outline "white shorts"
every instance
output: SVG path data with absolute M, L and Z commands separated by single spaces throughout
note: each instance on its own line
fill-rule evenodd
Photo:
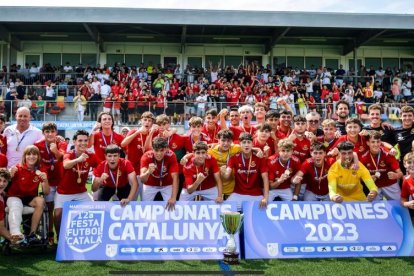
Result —
M 248 195 L 244 195 L 236 193 L 232 193 L 226 201 L 232 201 L 236 202 L 237 206 L 237 211 L 242 211 L 242 202 L 245 201 L 260 201 L 263 199 L 263 195 L 256 196 Z
M 330 201 L 329 194 L 323 195 L 318 195 L 308 190 L 306 190 L 304 197 L 304 201 Z
M 212 188 L 204 190 L 199 190 L 192 192 L 194 193 L 189 194 L 187 190 L 183 188 L 180 195 L 179 200 L 180 201 L 192 201 L 194 200 L 196 196 L 201 196 L 205 199 L 213 201 L 215 201 L 218 196 L 218 192 L 217 187 L 212 187 Z
M 88 202 L 93 201 L 93 200 L 89 194 L 87 192 L 75 194 L 60 194 L 57 192 L 56 191 L 55 200 L 55 209 L 62 208 L 63 208 L 63 204 L 68 201 L 79 201 Z
M 142 198 L 141 196 L 142 201 L 154 201 L 154 199 L 157 193 L 160 192 L 164 201 L 169 201 L 167 200 L 171 198 L 172 192 L 172 185 L 164 186 L 152 186 L 144 184 L 143 185 Z
M 110 113 L 111 112 L 111 108 L 109 108 L 103 107 L 103 112 L 106 112 Z
M 398 182 L 389 186 L 381 188 L 378 189 L 378 194 L 377 199 L 381 200 L 384 198 L 388 200 L 397 200 L 399 201 L 401 197 L 401 190 L 399 185 Z
M 54 202 L 54 200 L 56 192 L 57 187 L 55 186 L 50 186 L 50 190 L 49 194 L 45 196 L 45 202 L 48 203 L 50 202 Z
M 273 189 L 269 191 L 269 202 L 274 201 L 275 198 L 279 197 L 284 201 L 291 201 L 293 197 L 293 194 L 291 188 L 288 188 L 284 189 Z

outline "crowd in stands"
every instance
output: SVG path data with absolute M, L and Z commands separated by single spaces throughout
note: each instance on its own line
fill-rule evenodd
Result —
M 166 114 L 177 124 L 183 124 L 184 120 L 194 115 L 203 116 L 208 109 L 215 108 L 219 111 L 224 107 L 229 108 L 238 105 L 247 104 L 251 106 L 258 102 L 263 102 L 269 110 L 279 110 L 284 102 L 288 103 L 294 115 L 299 114 L 304 115 L 311 111 L 319 111 L 325 119 L 334 118 L 338 100 L 346 100 L 350 105 L 352 114 L 356 113 L 361 120 L 366 118 L 368 105 L 375 103 L 381 103 L 383 107 L 382 114 L 392 120 L 398 120 L 401 105 L 412 103 L 412 69 L 409 65 L 404 69 L 396 67 L 378 68 L 361 66 L 358 71 L 344 69 L 341 64 L 339 68 L 311 67 L 307 69 L 284 67 L 273 69 L 270 65 L 262 66 L 255 63 L 236 66 L 222 66 L 221 62 L 214 64 L 210 62 L 207 68 L 194 68 L 189 64 L 184 70 L 179 64 L 174 66 L 149 65 L 129 66 L 117 63 L 112 66 L 73 66 L 68 62 L 63 66 L 56 67 L 46 64 L 39 68 L 36 64 L 21 66 L 12 65 L 9 71 L 5 66 L 0 74 L 0 84 L 3 89 L 3 101 L 0 105 L 0 111 L 5 110 L 8 119 L 18 106 L 29 105 L 28 100 L 32 101 L 33 118 L 38 120 L 45 111 L 44 101 L 55 101 L 58 95 L 69 96 L 65 100 L 73 103 L 78 120 L 84 120 L 84 116 L 90 116 L 90 120 L 96 120 L 98 110 L 110 111 L 115 117 L 116 122 L 124 124 L 136 124 L 144 111 L 152 111 L 155 115 Z

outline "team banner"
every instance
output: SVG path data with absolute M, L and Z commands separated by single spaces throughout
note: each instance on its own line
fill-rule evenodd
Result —
M 58 130 L 77 130 L 81 129 L 86 130 L 88 131 L 92 129 L 96 123 L 96 121 L 58 121 L 54 122 L 56 123 Z M 42 127 L 44 123 L 44 121 L 31 121 L 30 124 L 40 129 L 42 129 Z
M 414 233 L 409 214 L 407 209 L 402 207 L 398 201 L 378 201 L 373 203 L 363 202 L 357 202 L 337 204 L 329 202 L 273 202 L 265 209 L 260 209 L 258 202 L 243 202 L 244 222 L 245 252 L 246 259 L 286 258 L 351 257 L 365 257 L 414 256 Z
M 195 259 L 214 260 L 222 259 L 227 240 L 227 235 L 221 224 L 220 216 L 222 212 L 236 211 L 236 203 L 226 203 L 220 204 L 201 202 L 177 202 L 174 211 L 165 210 L 165 202 L 134 202 L 124 207 L 120 206 L 119 202 L 66 202 L 63 209 L 63 215 L 56 259 L 57 261 L 76 260 L 191 260 Z

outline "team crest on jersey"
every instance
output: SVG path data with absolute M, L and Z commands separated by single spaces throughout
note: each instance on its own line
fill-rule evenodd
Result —
M 40 177 L 36 176 L 33 178 L 33 182 L 39 182 L 39 178 Z
M 379 166 L 384 167 L 386 166 L 385 162 L 383 161 L 381 161 L 379 165 Z
M 256 164 L 253 160 L 250 165 L 251 168 L 256 167 Z
M 84 166 L 86 169 L 89 165 L 90 164 L 86 161 L 84 164 Z
M 308 150 L 308 146 L 306 145 L 305 145 L 301 148 L 303 148 L 303 150 L 307 151 Z
M 177 147 L 176 143 L 172 143 L 171 146 L 172 149 L 176 149 Z

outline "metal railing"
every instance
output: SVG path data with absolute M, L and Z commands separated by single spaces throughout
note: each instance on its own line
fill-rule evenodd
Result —
M 66 101 L 28 101 L 24 102 L 19 100 L 7 101 L 0 102 L 0 113 L 5 114 L 7 121 L 14 120 L 15 113 L 19 107 L 24 106 L 30 109 L 32 120 L 41 121 L 71 121 L 96 120 L 98 115 L 102 111 L 106 111 L 111 112 L 119 123 L 128 124 L 136 124 L 140 114 L 144 112 L 149 111 L 156 115 L 165 114 L 171 117 L 173 123 L 182 122 L 192 116 L 204 116 L 207 110 L 214 108 L 219 112 L 225 108 L 229 110 L 239 107 L 240 103 L 220 102 L 180 102 L 176 101 L 170 102 L 165 102 L 164 106 L 157 105 L 155 102 L 129 102 L 119 103 L 99 101 L 94 101 L 84 102 L 79 109 L 79 102 L 73 102 L 73 98 L 69 97 Z M 331 118 L 335 118 L 334 111 L 335 105 L 328 103 L 315 103 L 313 109 L 306 105 L 306 108 L 299 108 L 297 103 L 291 103 L 288 108 L 293 111 L 294 115 L 305 115 L 311 111 L 315 111 L 321 115 L 321 119 Z M 380 105 L 383 107 L 382 114 L 383 119 L 398 121 L 401 107 L 408 104 L 394 103 L 389 103 Z M 368 106 L 373 104 L 364 103 L 361 107 L 363 111 L 358 113 L 357 105 L 351 105 L 350 112 L 350 116 L 357 116 L 363 119 L 367 119 L 367 114 Z M 275 110 L 280 110 L 285 109 L 285 106 L 277 105 Z

